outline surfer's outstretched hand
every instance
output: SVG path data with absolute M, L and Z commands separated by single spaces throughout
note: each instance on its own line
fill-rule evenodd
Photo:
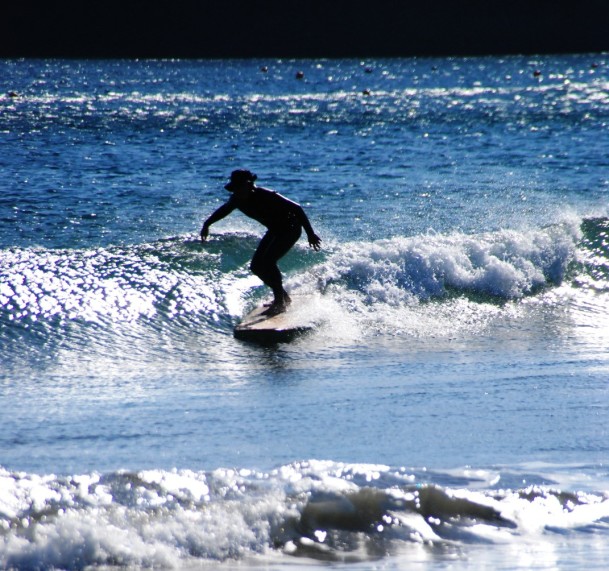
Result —
M 321 238 L 315 234 L 310 234 L 308 237 L 309 244 L 315 251 L 319 251 L 321 248 Z
M 201 236 L 201 240 L 202 242 L 206 242 L 208 238 L 209 234 L 209 229 L 207 225 L 204 225 L 202 228 L 200 235 Z

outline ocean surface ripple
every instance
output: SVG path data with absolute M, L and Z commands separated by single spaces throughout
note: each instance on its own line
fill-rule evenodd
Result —
M 609 554 L 608 400 L 609 340 L 609 61 L 604 53 L 554 56 L 369 60 L 148 61 L 0 60 L 0 410 L 0 569 L 195 568 L 206 566 L 300 569 L 348 563 L 350 568 L 472 569 L 605 569 Z M 263 229 L 237 213 L 215 225 L 206 245 L 198 240 L 202 221 L 228 197 L 222 186 L 232 169 L 252 168 L 263 185 L 302 203 L 324 245 L 313 253 L 302 239 L 280 262 L 288 291 L 311 300 L 301 311 L 319 324 L 315 331 L 290 343 L 260 345 L 234 340 L 233 329 L 244 313 L 270 296 L 248 266 Z

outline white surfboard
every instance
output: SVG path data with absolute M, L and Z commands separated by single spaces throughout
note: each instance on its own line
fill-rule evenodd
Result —
M 262 314 L 267 310 L 268 306 L 260 305 L 246 315 L 234 329 L 234 335 L 237 339 L 262 343 L 270 343 L 289 342 L 302 335 L 313 331 L 319 324 L 321 320 L 320 316 L 315 314 L 315 295 L 292 295 L 292 301 L 286 311 L 274 316 L 267 316 Z

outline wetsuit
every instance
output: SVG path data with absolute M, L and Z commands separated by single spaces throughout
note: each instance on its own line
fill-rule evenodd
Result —
M 235 209 L 239 210 L 249 217 L 259 222 L 267 228 L 267 232 L 260 242 L 252 259 L 250 267 L 251 271 L 273 290 L 275 300 L 279 301 L 286 298 L 287 294 L 283 288 L 281 275 L 277 263 L 294 245 L 300 237 L 303 226 L 309 237 L 315 236 L 308 219 L 302 208 L 296 203 L 273 191 L 259 187 L 254 187 L 246 194 L 233 194 L 229 200 L 214 213 L 208 222 L 211 223 L 227 215 Z

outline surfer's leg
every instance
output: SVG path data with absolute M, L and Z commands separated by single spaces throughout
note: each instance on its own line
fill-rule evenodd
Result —
M 280 271 L 277 265 L 277 261 L 283 257 L 293 246 L 300 236 L 301 232 L 300 228 L 291 228 L 282 233 L 269 231 L 264 235 L 252 259 L 250 266 L 251 271 L 263 281 L 268 286 L 272 289 L 274 297 L 273 305 L 281 306 L 283 310 L 290 301 L 289 296 L 283 287 L 282 276 Z
M 265 285 L 271 287 L 276 298 L 277 284 L 281 285 L 281 274 L 275 262 L 272 257 L 273 247 L 278 237 L 273 232 L 267 232 L 260 242 L 251 262 L 250 267 L 252 273 L 261 279 Z

